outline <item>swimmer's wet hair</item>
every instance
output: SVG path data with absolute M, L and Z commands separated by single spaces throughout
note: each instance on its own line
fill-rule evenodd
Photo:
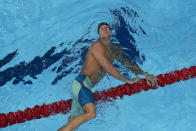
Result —
M 98 30 L 98 35 L 99 33 L 99 28 L 103 25 L 107 25 L 111 31 L 111 28 L 108 23 L 104 22 L 100 22 L 102 23 L 99 23 L 98 28 L 97 32 Z

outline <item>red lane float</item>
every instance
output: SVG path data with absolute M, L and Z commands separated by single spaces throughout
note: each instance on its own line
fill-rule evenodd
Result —
M 37 105 L 32 108 L 27 108 L 23 111 L 18 110 L 17 112 L 1 113 L 0 116 L 0 128 L 3 128 L 9 126 L 7 125 L 12 125 L 18 123 L 24 123 L 25 121 L 29 121 L 34 119 L 38 119 L 52 115 L 58 114 L 59 113 L 63 113 L 65 114 L 69 112 L 71 108 L 72 99 L 68 99 L 70 100 L 63 100 L 46 105 L 44 104 L 41 106 Z M 109 101 L 116 100 L 118 96 L 119 97 L 121 98 L 125 95 L 129 95 L 130 96 L 137 93 L 141 92 L 142 90 L 147 91 L 150 89 L 156 89 L 159 87 L 152 87 L 147 85 L 146 80 L 147 79 L 142 79 L 137 83 L 131 84 L 131 85 L 127 83 L 123 85 L 118 86 L 114 88 L 111 88 L 107 90 L 99 92 L 97 91 L 93 93 L 96 102 L 100 100 L 105 101 Z M 187 80 L 196 77 L 196 66 L 193 66 L 188 69 L 186 68 L 181 69 L 183 70 L 176 70 L 166 74 L 161 74 L 157 76 L 158 80 L 158 85 L 161 87 L 171 84 L 175 82 L 178 82 L 182 80 Z

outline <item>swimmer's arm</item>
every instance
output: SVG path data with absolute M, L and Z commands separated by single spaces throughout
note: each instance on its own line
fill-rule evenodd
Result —
M 95 44 L 91 46 L 92 52 L 93 57 L 94 57 L 99 64 L 105 69 L 107 73 L 115 78 L 124 82 L 129 82 L 129 80 L 128 80 L 121 75 L 118 70 L 115 69 L 115 68 L 110 62 L 106 56 L 104 50 L 105 50 L 103 46 L 104 45 L 97 44 Z
M 136 74 L 141 74 L 145 76 L 149 75 L 148 74 L 148 73 L 143 71 L 143 70 L 139 68 L 137 64 L 133 63 L 129 60 L 123 55 L 123 52 L 120 46 L 116 45 L 115 44 L 116 48 L 114 48 L 115 51 L 113 52 L 117 52 L 116 57 L 116 59 L 128 69 L 132 72 Z

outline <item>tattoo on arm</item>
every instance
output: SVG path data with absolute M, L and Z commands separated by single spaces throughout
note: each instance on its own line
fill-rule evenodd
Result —
M 115 45 L 118 47 L 114 50 L 117 50 L 114 52 L 118 53 L 116 55 L 116 59 L 127 68 L 133 72 L 133 73 L 138 74 L 143 74 L 144 72 L 139 68 L 137 64 L 133 63 L 130 61 L 124 56 L 123 55 L 122 48 L 121 50 L 120 46 Z

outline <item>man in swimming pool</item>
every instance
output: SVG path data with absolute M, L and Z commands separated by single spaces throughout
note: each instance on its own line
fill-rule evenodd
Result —
M 77 127 L 83 123 L 96 117 L 96 107 L 91 89 L 95 84 L 99 82 L 101 78 L 103 78 L 106 72 L 110 75 L 117 79 L 130 84 L 134 83 L 139 81 L 140 78 L 137 77 L 133 79 L 129 80 L 123 77 L 115 68 L 112 64 L 114 60 L 115 59 L 116 59 L 120 62 L 127 68 L 131 71 L 136 74 L 141 74 L 145 76 L 149 85 L 152 84 L 152 86 L 157 85 L 157 80 L 155 76 L 151 75 L 150 75 L 146 72 L 144 72 L 135 64 L 131 62 L 126 58 L 123 55 L 122 49 L 118 45 L 112 44 L 110 40 L 111 34 L 111 29 L 107 23 L 103 22 L 98 25 L 98 29 L 99 39 L 91 45 L 88 51 L 86 56 L 86 60 L 80 73 L 75 79 L 72 85 L 72 105 L 70 113 L 70 117 L 68 119 L 68 124 L 62 127 L 57 131 L 73 131 Z M 83 109 L 84 113 L 83 114 L 79 114 Z

